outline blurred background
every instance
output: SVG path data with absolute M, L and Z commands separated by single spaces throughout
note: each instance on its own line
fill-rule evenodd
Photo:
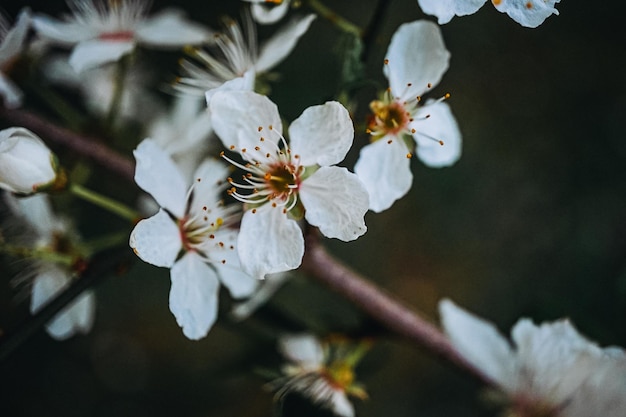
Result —
M 549 17 L 539 29 L 525 29 L 488 3 L 474 15 L 455 19 L 440 28 L 452 57 L 449 71 L 429 96 L 435 98 L 451 92 L 449 102 L 463 134 L 463 157 L 454 167 L 430 170 L 413 157 L 414 184 L 410 193 L 382 214 L 367 214 L 368 234 L 354 242 L 324 241 L 332 253 L 437 323 L 436 303 L 444 296 L 495 323 L 505 334 L 521 316 L 540 321 L 569 317 L 583 334 L 603 345 L 626 345 L 626 46 L 623 19 L 607 2 L 585 3 L 565 0 L 557 6 L 561 15 Z M 92 333 L 56 343 L 42 329 L 0 365 L 0 414 L 4 416 L 249 416 L 330 416 L 294 394 L 281 407 L 273 403 L 263 370 L 276 370 L 282 360 L 275 349 L 275 337 L 281 332 L 311 328 L 319 332 L 380 333 L 374 322 L 312 279 L 296 274 L 267 305 L 241 324 L 229 318 L 230 299 L 224 293 L 219 321 L 206 338 L 197 342 L 184 338 L 168 308 L 169 272 L 130 258 L 126 270 L 113 274 L 96 287 L 97 313 Z M 358 367 L 358 378 L 368 388 L 369 401 L 354 400 L 358 416 L 492 416 L 498 414 L 480 399 L 481 387 L 471 376 L 433 358 L 429 353 L 396 338 L 383 336 Z M 332 98 L 337 88 L 340 59 L 333 53 L 340 32 L 319 17 L 288 59 L 275 70 L 282 75 L 270 94 L 288 120 L 293 120 L 305 108 Z M 415 0 L 390 0 L 367 62 L 366 75 L 386 88 L 381 65 L 391 36 L 401 23 L 432 17 L 423 14 Z M 0 328 L 10 331 L 28 317 L 26 294 L 10 285 L 21 265 L 3 257 L 0 266 Z M 175 4 L 189 11 L 193 19 L 218 29 L 221 15 L 240 16 L 240 1 L 184 1 Z M 81 203 L 68 208 L 86 234 L 124 227 L 124 222 Z M 372 18 L 376 2 L 368 0 L 327 1 L 340 14 L 362 27 Z M 133 201 L 138 189 L 118 183 L 106 172 L 93 181 L 95 189 Z M 15 2 L 1 5 L 12 19 L 23 5 L 54 15 L 67 10 L 63 1 Z M 359 91 L 355 122 L 363 122 L 378 89 L 368 86 Z M 344 164 L 351 168 L 367 138 L 361 132 Z M 180 54 L 158 55 L 173 75 Z M 261 37 L 269 36 L 280 24 L 259 29 Z M 173 4 L 154 0 L 152 11 Z M 170 81 L 162 75 L 155 83 Z

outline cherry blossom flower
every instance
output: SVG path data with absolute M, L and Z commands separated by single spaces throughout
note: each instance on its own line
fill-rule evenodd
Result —
M 258 282 L 241 271 L 236 249 L 237 231 L 231 227 L 236 220 L 236 207 L 224 207 L 218 196 L 227 184 L 221 185 L 227 173 L 227 167 L 219 161 L 207 160 L 197 169 L 193 186 L 189 186 L 171 158 L 150 139 L 145 139 L 134 152 L 137 163 L 135 180 L 140 187 L 154 198 L 161 207 L 157 214 L 138 223 L 130 235 L 130 245 L 142 260 L 155 266 L 171 268 L 170 274 L 172 283 L 169 299 L 170 309 L 186 337 L 193 340 L 204 338 L 217 318 L 219 283 L 225 285 L 234 298 L 248 297 L 254 290 Z
M 309 107 L 289 127 L 290 144 L 283 136 L 281 119 L 277 107 L 267 97 L 248 91 L 223 91 L 215 93 L 209 104 L 214 129 L 226 147 L 239 153 L 247 162 L 244 166 L 223 155 L 223 157 L 245 172 L 240 183 L 229 178 L 232 187 L 228 192 L 238 200 L 246 203 L 247 209 L 242 218 L 238 249 L 243 269 L 252 276 L 262 278 L 267 274 L 298 268 L 304 253 L 304 241 L 301 230 L 296 220 L 303 217 L 312 225 L 318 227 L 325 236 L 346 241 L 354 240 L 366 232 L 364 216 L 368 206 L 368 193 L 357 177 L 345 168 L 332 166 L 342 160 L 352 145 L 354 132 L 352 122 L 346 109 L 337 102 L 328 102 L 323 105 Z
M 233 20 L 227 20 L 226 25 L 226 33 L 215 36 L 215 43 L 219 51 L 214 51 L 204 48 L 197 48 L 190 51 L 191 60 L 183 60 L 182 69 L 185 75 L 177 80 L 176 89 L 191 94 L 201 94 L 217 88 L 231 90 L 253 90 L 258 76 L 267 72 L 284 60 L 292 51 L 300 38 L 308 29 L 312 22 L 316 17 L 313 13 L 302 17 L 296 17 L 287 23 L 270 38 L 259 46 L 254 25 L 249 16 L 244 14 L 243 29 Z
M 251 3 L 251 13 L 255 21 L 261 24 L 270 24 L 275 23 L 284 17 L 289 10 L 290 0 L 244 0 Z
M 8 68 L 16 57 L 23 51 L 24 45 L 30 26 L 30 13 L 28 9 L 24 9 L 19 15 L 15 25 L 11 28 L 5 19 L 0 13 L 0 97 L 2 97 L 4 105 L 8 108 L 15 108 L 20 106 L 22 102 L 22 92 L 4 73 Z
M 290 362 L 283 367 L 284 376 L 272 382 L 270 386 L 277 388 L 277 397 L 281 398 L 291 392 L 298 392 L 308 397 L 314 402 L 331 410 L 334 414 L 344 417 L 354 417 L 354 408 L 347 396 L 350 395 L 362 399 L 368 398 L 365 389 L 355 382 L 354 368 L 367 350 L 369 346 L 366 342 L 354 345 L 344 339 L 328 340 L 324 342 L 309 334 L 284 335 L 279 340 L 279 350 Z
M 511 331 L 512 346 L 497 330 L 494 325 L 465 311 L 448 300 L 442 300 L 439 305 L 443 328 L 458 352 L 490 379 L 495 387 L 507 396 L 505 401 L 510 411 L 509 415 L 524 417 L 528 416 L 579 417 L 597 415 L 617 417 L 622 415 L 626 402 L 626 353 L 621 349 L 613 347 L 603 349 L 580 335 L 567 319 L 536 325 L 527 319 L 520 319 Z
M 76 254 L 79 250 L 80 244 L 78 237 L 72 230 L 68 222 L 56 216 L 53 212 L 47 195 L 42 194 L 21 198 L 6 194 L 5 199 L 15 216 L 23 222 L 20 228 L 20 235 L 26 246 L 40 252 Z M 30 309 L 31 313 L 35 314 L 51 300 L 67 288 L 75 278 L 74 274 L 69 267 L 44 260 L 46 258 L 33 262 L 30 268 L 25 268 L 18 280 L 32 282 Z M 46 325 L 46 330 L 50 336 L 57 340 L 64 340 L 78 333 L 87 333 L 92 329 L 95 313 L 95 297 L 92 291 L 86 290 L 54 316 Z
M 0 188 L 19 194 L 30 194 L 40 191 L 64 187 L 66 180 L 65 174 L 59 165 L 56 157 L 40 138 L 26 128 L 14 127 L 0 131 Z
M 418 158 L 429 167 L 442 167 L 454 164 L 461 156 L 461 135 L 454 117 L 447 103 L 443 102 L 447 95 L 438 100 L 429 100 L 422 104 L 421 95 L 438 83 L 447 69 L 450 53 L 446 50 L 438 25 L 423 20 L 401 25 L 392 37 L 383 69 L 390 85 L 381 100 L 371 102 L 370 107 L 373 112 L 368 129 L 373 142 L 362 148 L 359 159 L 355 166 L 355 172 L 364 183 L 370 194 L 370 209 L 376 212 L 384 211 L 408 192 L 412 183 L 410 160 L 415 144 Z
M 177 48 L 190 44 L 200 44 L 209 40 L 212 32 L 202 26 L 185 19 L 182 11 L 170 9 L 163 11 L 152 17 L 147 17 L 149 2 L 142 0 L 117 0 L 113 1 L 97 0 L 66 0 L 73 15 L 67 16 L 62 21 L 43 15 L 33 16 L 33 26 L 42 37 L 58 44 L 66 46 L 74 46 L 69 61 L 72 67 L 78 72 L 118 60 L 133 51 L 137 44 L 157 48 Z
M 542 24 L 547 18 L 553 14 L 558 15 L 558 10 L 553 6 L 561 0 L 490 0 L 498 11 L 508 14 L 513 20 L 526 27 L 535 28 Z M 439 24 L 443 24 L 447 23 L 455 16 L 461 16 L 473 14 L 485 4 L 487 0 L 418 0 L 419 5 L 425 13 L 436 16 Z

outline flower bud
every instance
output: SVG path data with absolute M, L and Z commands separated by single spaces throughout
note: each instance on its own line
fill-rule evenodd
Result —
M 19 194 L 30 194 L 40 191 L 62 188 L 66 182 L 66 177 L 63 171 L 59 166 L 57 158 L 41 139 L 25 128 L 14 127 L 0 131 L 0 188 Z

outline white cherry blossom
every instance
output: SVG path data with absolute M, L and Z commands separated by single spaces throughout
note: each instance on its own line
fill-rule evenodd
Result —
M 332 166 L 342 160 L 352 145 L 354 132 L 352 122 L 346 109 L 337 102 L 328 102 L 323 105 L 309 107 L 289 127 L 289 144 L 282 134 L 282 122 L 276 106 L 267 97 L 248 91 L 221 91 L 214 94 L 209 104 L 213 127 L 225 146 L 240 153 L 246 163 L 240 164 L 223 155 L 223 157 L 245 172 L 241 181 L 229 180 L 233 187 L 228 191 L 232 196 L 247 204 L 247 209 L 242 218 L 238 249 L 243 269 L 252 276 L 262 278 L 267 274 L 298 268 L 304 252 L 304 241 L 301 230 L 296 220 L 303 216 L 312 225 L 318 227 L 325 236 L 346 241 L 354 240 L 366 232 L 364 216 L 368 206 L 368 193 L 357 177 L 344 168 Z
M 442 300 L 439 305 L 443 328 L 458 352 L 490 379 L 495 387 L 507 396 L 507 406 L 511 415 L 523 417 L 537 416 L 558 417 L 579 417 L 597 415 L 616 417 L 621 416 L 626 405 L 626 354 L 619 348 L 602 348 L 580 335 L 567 319 L 536 325 L 528 319 L 520 319 L 511 330 L 512 344 L 500 334 L 494 325 L 467 312 L 448 300 Z
M 50 150 L 40 138 L 27 129 L 19 127 L 13 127 L 0 131 L 0 188 L 19 194 L 30 194 L 40 191 L 65 185 L 65 175 L 59 166 L 56 155 Z
M 553 14 L 558 15 L 559 13 L 555 6 L 561 0 L 491 0 L 491 2 L 498 11 L 508 14 L 511 18 L 523 26 L 531 28 L 535 28 L 542 24 L 547 18 Z M 473 14 L 485 4 L 487 0 L 418 0 L 419 5 L 425 13 L 436 16 L 439 24 L 443 24 L 447 23 L 455 16 L 461 16 Z
M 8 68 L 16 57 L 23 51 L 25 42 L 30 26 L 30 13 L 28 9 L 21 11 L 14 26 L 12 28 L 0 13 L 0 97 L 2 98 L 4 106 L 8 108 L 15 108 L 20 106 L 22 102 L 22 92 L 4 73 Z
M 78 237 L 73 232 L 68 222 L 54 214 L 47 195 L 39 194 L 27 197 L 18 198 L 6 193 L 5 200 L 17 218 L 21 219 L 25 227 L 20 228 L 20 236 L 26 245 L 33 249 L 41 251 L 60 252 L 65 251 L 69 248 L 76 249 Z M 31 292 L 30 311 L 34 314 L 41 310 L 47 303 L 63 291 L 71 284 L 75 277 L 72 271 L 66 266 L 43 260 L 38 260 L 30 267 L 25 269 L 19 279 L 28 281 L 32 283 Z M 95 313 L 95 296 L 91 290 L 86 290 L 54 316 L 45 326 L 47 333 L 56 340 L 64 340 L 78 333 L 87 333 L 92 329 Z
M 449 106 L 443 101 L 448 95 L 438 100 L 428 100 L 423 104 L 421 95 L 438 83 L 447 69 L 450 54 L 446 49 L 438 25 L 422 20 L 401 25 L 394 34 L 388 49 L 383 70 L 389 81 L 389 87 L 382 99 L 371 102 L 370 107 L 373 113 L 368 128 L 373 143 L 363 147 L 355 167 L 355 172 L 364 183 L 370 194 L 370 209 L 376 212 L 384 211 L 408 192 L 412 183 L 412 174 L 410 168 L 410 160 L 415 145 L 418 158 L 429 167 L 442 167 L 454 164 L 461 156 L 461 134 Z
M 134 152 L 137 163 L 135 180 L 142 189 L 152 195 L 161 208 L 156 215 L 139 222 L 131 233 L 130 245 L 141 259 L 156 266 L 171 268 L 171 287 L 169 301 L 170 308 L 183 332 L 190 339 L 195 340 L 205 337 L 217 318 L 219 283 L 225 285 L 234 298 L 248 297 L 255 289 L 258 281 L 241 271 L 236 249 L 237 231 L 231 227 L 236 220 L 236 207 L 224 207 L 220 199 L 220 193 L 226 184 L 223 180 L 227 174 L 227 166 L 216 160 L 207 160 L 198 167 L 193 185 L 189 187 L 187 182 L 170 157 L 151 139 L 145 139 Z
M 255 21 L 261 24 L 270 24 L 275 23 L 284 17 L 288 12 L 290 4 L 290 0 L 244 0 L 251 3 L 251 13 Z
M 259 46 L 254 25 L 248 14 L 243 17 L 243 28 L 233 20 L 227 20 L 225 24 L 226 28 L 225 32 L 215 36 L 215 46 L 219 51 L 212 50 L 207 48 L 197 48 L 190 52 L 191 60 L 182 61 L 182 70 L 185 75 L 178 79 L 177 89 L 190 94 L 202 94 L 215 89 L 236 90 L 253 90 L 258 76 L 269 71 L 285 59 L 295 47 L 300 37 L 304 35 L 315 18 L 315 14 L 310 14 L 303 17 L 295 17 L 281 27 L 274 35 Z
M 59 20 L 43 15 L 34 15 L 33 26 L 40 36 L 57 44 L 73 47 L 69 62 L 76 72 L 116 61 L 133 51 L 137 44 L 155 48 L 179 48 L 183 46 L 200 44 L 209 40 L 211 36 L 211 31 L 200 25 L 187 20 L 181 11 L 172 9 L 165 10 L 151 17 L 147 16 L 150 2 L 143 0 L 66 0 L 72 13 Z
M 282 372 L 285 376 L 272 382 L 271 385 L 277 389 L 276 397 L 281 398 L 291 392 L 299 392 L 318 404 L 331 410 L 335 415 L 343 417 L 351 417 L 355 415 L 354 408 L 347 395 L 351 395 L 361 399 L 368 398 L 365 390 L 354 381 L 354 368 L 367 349 L 368 344 L 351 344 L 348 340 L 321 341 L 315 336 L 308 334 L 291 334 L 282 336 L 279 340 L 278 349 L 289 362 L 283 366 Z

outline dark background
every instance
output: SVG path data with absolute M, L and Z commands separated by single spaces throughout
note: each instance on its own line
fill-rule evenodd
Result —
M 413 158 L 414 185 L 410 193 L 383 214 L 367 214 L 368 234 L 349 244 L 328 240 L 327 247 L 349 264 L 435 321 L 437 300 L 447 297 L 497 324 L 505 333 L 522 315 L 541 322 L 569 316 L 582 333 L 604 345 L 626 345 L 626 192 L 626 46 L 623 20 L 609 2 L 581 2 L 565 0 L 557 6 L 562 15 L 549 17 L 538 29 L 525 29 L 487 3 L 477 14 L 455 19 L 441 27 L 452 65 L 431 97 L 452 93 L 450 103 L 464 136 L 463 158 L 452 168 L 429 169 Z M 0 366 L 0 414 L 10 416 L 268 416 L 277 411 L 259 369 L 275 369 L 281 361 L 273 347 L 277 329 L 313 328 L 319 331 L 369 332 L 378 330 L 348 303 L 307 277 L 295 276 L 254 319 L 238 325 L 227 319 L 227 296 L 217 326 L 200 343 L 185 339 L 168 309 L 169 272 L 136 261 L 126 274 L 113 276 L 97 287 L 98 306 L 95 326 L 90 334 L 55 343 L 41 330 Z M 367 386 L 371 399 L 355 402 L 358 416 L 488 416 L 497 414 L 477 398 L 481 388 L 472 378 L 400 340 L 383 337 L 359 367 L 359 379 Z M 337 86 L 338 61 L 332 53 L 338 33 L 327 21 L 318 18 L 289 59 L 278 67 L 283 81 L 275 84 L 272 96 L 287 119 L 292 120 L 305 108 L 331 98 Z M 425 17 L 414 0 L 390 1 L 366 67 L 367 75 L 386 86 L 380 67 L 391 35 L 400 24 Z M 9 284 L 18 267 L 5 259 L 0 275 L 1 326 L 10 330 L 26 316 L 26 303 Z M 238 14 L 238 1 L 204 2 L 183 1 L 177 4 L 193 12 L 193 19 L 217 27 L 220 13 Z M 375 1 L 355 0 L 331 2 L 338 12 L 362 27 L 370 20 Z M 286 416 L 325 415 L 292 396 L 282 408 Z M 98 217 L 81 215 L 82 227 L 121 227 L 117 220 L 98 211 Z M 363 117 L 376 90 L 367 88 L 359 93 L 358 119 Z M 55 13 L 66 9 L 62 1 L 30 3 L 32 9 Z M 345 164 L 351 167 L 367 137 L 360 134 Z M 2 4 L 13 18 L 21 3 Z M 269 35 L 274 28 L 263 28 L 260 35 Z M 167 3 L 155 1 L 153 11 Z

